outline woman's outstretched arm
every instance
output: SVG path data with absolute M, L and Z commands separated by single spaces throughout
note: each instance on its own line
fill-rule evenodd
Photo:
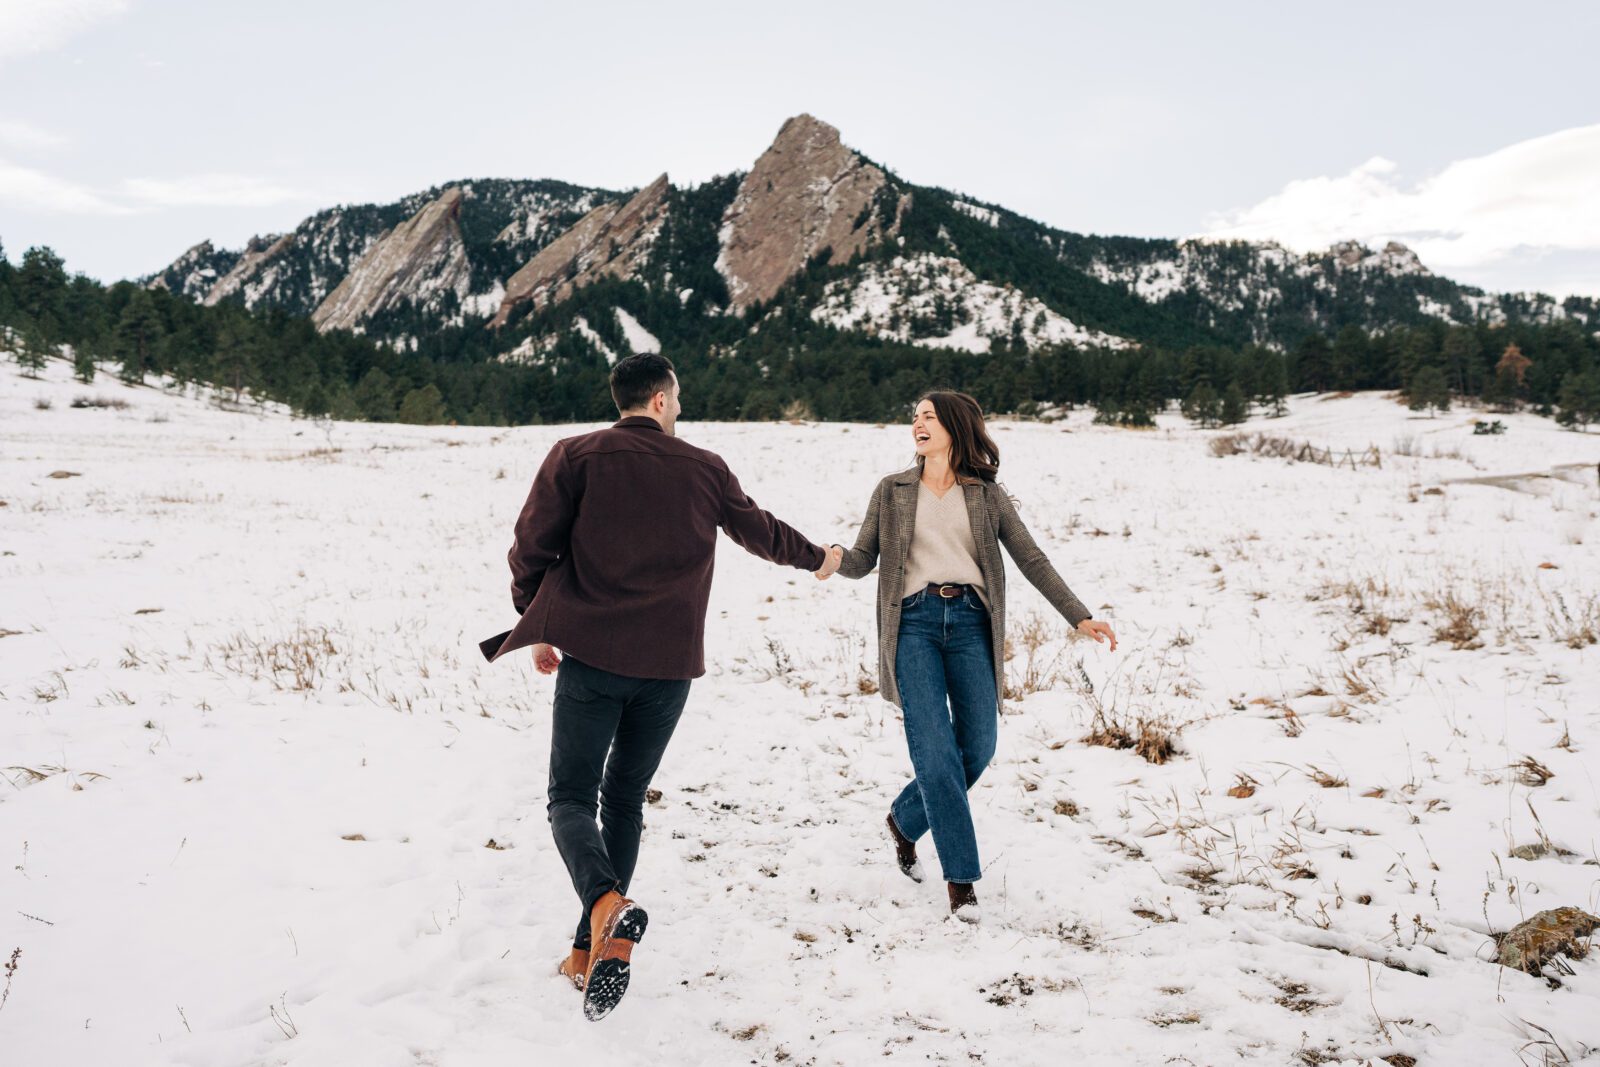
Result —
M 1065 583 L 1033 538 L 1018 514 L 1009 496 L 1002 487 L 995 485 L 995 495 L 998 502 L 1000 541 L 1027 579 L 1075 629 L 1085 620 L 1092 618 L 1091 613 Z
M 883 494 L 883 487 L 881 483 L 870 500 L 867 512 L 859 531 L 854 547 L 844 550 L 842 561 L 837 572 L 848 578 L 859 579 L 871 572 L 876 565 L 880 551 L 879 534 L 880 501 Z

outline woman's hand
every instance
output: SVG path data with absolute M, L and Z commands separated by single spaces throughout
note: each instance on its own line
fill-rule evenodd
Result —
M 837 571 L 841 563 L 844 549 L 838 545 L 831 545 L 826 549 L 824 564 L 814 573 L 818 581 L 825 580 Z
M 1116 636 L 1110 625 L 1102 621 L 1091 619 L 1085 619 L 1077 625 L 1078 632 L 1091 636 L 1098 642 L 1110 641 L 1110 651 L 1115 651 L 1117 646 Z

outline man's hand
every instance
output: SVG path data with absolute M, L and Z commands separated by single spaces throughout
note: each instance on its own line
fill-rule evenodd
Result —
M 560 662 L 560 658 L 552 646 L 544 643 L 540 643 L 532 645 L 532 654 L 535 667 L 539 673 L 548 675 L 556 672 Z
M 823 565 L 813 573 L 819 581 L 825 580 L 838 570 L 842 562 L 843 548 L 837 545 L 832 545 L 826 550 Z
M 1116 635 L 1108 623 L 1091 619 L 1086 619 L 1078 624 L 1077 630 L 1090 636 L 1100 644 L 1109 639 L 1111 651 L 1115 652 L 1117 645 Z

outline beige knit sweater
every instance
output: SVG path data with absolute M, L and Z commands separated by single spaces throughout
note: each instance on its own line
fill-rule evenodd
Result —
M 964 495 L 959 485 L 953 487 L 941 498 L 924 484 L 919 484 L 913 533 L 906 559 L 904 589 L 908 596 L 935 582 L 971 585 L 987 607 L 988 601 Z

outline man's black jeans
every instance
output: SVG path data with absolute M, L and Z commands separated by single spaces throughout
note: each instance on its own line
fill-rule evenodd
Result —
M 597 900 L 611 889 L 626 894 L 637 860 L 646 792 L 688 698 L 689 680 L 654 680 L 625 677 L 565 657 L 559 666 L 555 692 L 547 811 L 556 843 L 584 909 L 573 944 L 581 949 L 590 947 L 589 911 Z M 602 824 L 596 823 L 597 800 Z

